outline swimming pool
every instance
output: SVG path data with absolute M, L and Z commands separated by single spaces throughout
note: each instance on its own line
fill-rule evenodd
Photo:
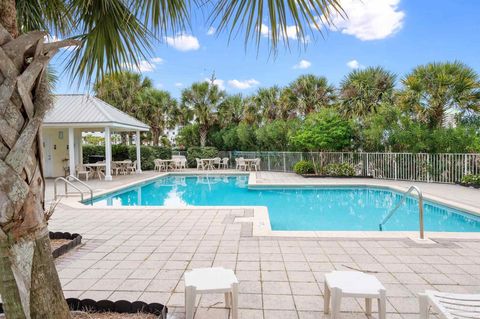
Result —
M 401 194 L 388 189 L 367 187 L 350 187 L 248 188 L 248 175 L 234 176 L 211 175 L 191 176 L 173 175 L 163 177 L 109 194 L 94 199 L 94 206 L 154 206 L 177 207 L 200 206 L 267 206 L 272 230 L 290 230 L 313 231 L 317 230 L 360 231 L 378 231 L 378 224 L 401 198 Z M 467 232 L 480 232 L 480 217 L 424 200 L 425 231 Z M 406 202 L 392 217 L 384 227 L 385 231 L 418 231 L 418 201 L 409 197 Z

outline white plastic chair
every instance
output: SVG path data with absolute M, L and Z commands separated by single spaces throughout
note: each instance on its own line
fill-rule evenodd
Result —
M 256 158 L 254 162 L 252 163 L 251 167 L 256 171 L 260 170 L 260 166 L 261 160 L 260 158 Z
M 193 317 L 197 294 L 218 293 L 225 293 L 225 306 L 231 308 L 231 319 L 238 319 L 238 280 L 232 270 L 218 267 L 220 268 L 204 268 L 194 269 L 191 271 L 185 272 L 185 305 L 186 319 L 193 319 Z
M 90 174 L 90 172 L 84 165 L 80 164 L 79 164 L 75 166 L 77 176 L 79 179 L 81 175 L 83 175 L 85 176 L 85 180 L 88 181 L 88 178 Z
M 154 159 L 154 171 L 160 171 L 161 169 L 161 165 L 162 167 L 161 161 L 158 159 Z
M 242 157 L 238 158 L 236 158 L 236 169 L 242 169 L 242 167 L 245 171 L 247 169 L 247 165 L 244 158 Z
M 428 290 L 423 294 L 419 294 L 420 319 L 426 319 L 429 317 L 430 307 L 437 313 L 441 319 L 467 319 L 480 318 L 480 294 L 459 294 L 440 292 Z
M 213 166 L 217 168 L 218 169 L 222 168 L 221 167 L 222 162 L 221 158 L 217 157 L 216 156 L 213 160 Z
M 226 157 L 222 159 L 222 168 L 227 169 L 228 169 L 228 165 L 229 159 L 230 158 Z
M 204 167 L 203 161 L 198 158 L 196 158 L 197 169 L 202 169 L 203 171 Z

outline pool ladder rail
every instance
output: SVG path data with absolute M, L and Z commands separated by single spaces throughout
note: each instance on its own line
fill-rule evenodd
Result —
M 379 225 L 379 230 L 381 231 L 383 230 L 383 226 L 391 217 L 401 206 L 406 200 L 407 196 L 411 194 L 413 192 L 411 191 L 416 191 L 418 195 L 419 222 L 419 225 L 420 239 L 424 239 L 424 217 L 423 200 L 423 196 L 422 192 L 419 187 L 412 185 L 403 195 L 401 199 L 397 204 L 385 217 Z
M 71 185 L 70 186 L 78 191 L 81 197 L 81 201 L 83 202 L 84 198 L 84 194 L 85 190 L 83 190 L 71 182 L 70 179 L 77 182 L 88 189 L 88 191 L 90 194 L 90 204 L 93 205 L 93 189 L 86 183 L 82 181 L 76 177 L 72 175 L 70 175 L 66 177 L 59 177 L 54 180 L 54 200 L 58 200 L 56 199 L 62 195 L 58 195 L 57 190 L 57 183 L 60 181 L 64 181 L 65 193 L 63 196 L 68 197 L 68 185 Z

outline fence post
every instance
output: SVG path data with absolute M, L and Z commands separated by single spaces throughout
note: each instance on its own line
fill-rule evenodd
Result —
M 394 179 L 397 180 L 397 154 L 394 154 Z
M 283 153 L 283 162 L 284 172 L 286 172 L 286 156 L 284 151 Z
M 270 156 L 270 152 L 268 152 L 267 155 L 268 169 L 268 171 L 271 171 Z
M 431 182 L 430 181 L 430 154 L 427 154 L 427 183 Z
M 369 173 L 369 153 L 366 153 L 366 175 L 367 177 L 370 176 Z
M 467 175 L 468 173 L 467 167 L 468 163 L 467 157 L 469 156 L 466 154 L 464 154 L 464 175 Z

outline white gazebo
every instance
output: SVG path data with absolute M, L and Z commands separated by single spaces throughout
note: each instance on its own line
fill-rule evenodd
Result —
M 111 134 L 115 132 L 136 132 L 135 137 L 137 164 L 137 172 L 141 172 L 140 149 L 140 132 L 149 130 L 149 126 L 109 104 L 93 96 L 82 94 L 63 94 L 54 96 L 54 106 L 46 115 L 43 125 L 44 163 L 45 177 L 52 177 L 63 176 L 67 160 L 70 174 L 75 175 L 75 166 L 82 163 L 82 131 L 97 132 L 104 132 L 105 142 L 105 180 L 111 180 L 111 164 L 112 160 L 111 141 Z

